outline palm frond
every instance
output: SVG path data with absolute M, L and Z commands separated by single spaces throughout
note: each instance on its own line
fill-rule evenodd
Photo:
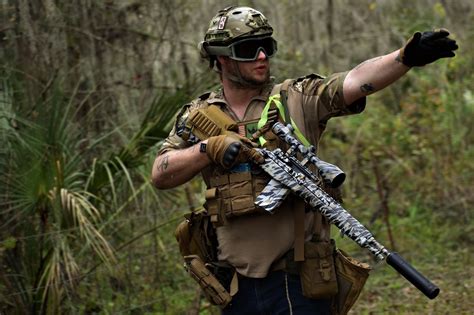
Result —
M 91 195 L 86 192 L 81 193 L 69 191 L 61 187 L 60 192 L 60 197 L 62 208 L 73 218 L 74 226 L 79 229 L 81 237 L 85 240 L 87 245 L 92 247 L 97 255 L 105 262 L 113 262 L 115 259 L 112 248 L 105 238 L 95 226 L 98 224 L 101 219 L 100 211 L 98 210 L 90 200 Z M 53 200 L 55 197 L 53 194 Z
M 126 145 L 125 145 L 115 153 L 111 154 L 108 159 L 96 164 L 89 181 L 88 188 L 91 192 L 95 192 L 105 185 L 110 185 L 113 181 L 114 174 L 123 170 L 135 168 L 143 164 L 148 151 L 160 140 L 168 135 L 170 127 L 170 123 L 177 110 L 189 97 L 185 92 L 179 91 L 175 93 L 166 93 L 158 95 L 152 103 L 143 120 L 140 128 Z M 124 166 L 117 168 L 117 160 Z

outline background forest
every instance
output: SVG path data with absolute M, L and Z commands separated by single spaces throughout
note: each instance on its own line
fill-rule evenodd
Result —
M 398 49 L 415 32 L 446 26 L 460 45 L 455 58 L 410 71 L 401 81 L 369 98 L 364 114 L 330 121 L 319 153 L 322 158 L 343 168 L 349 176 L 344 186 L 345 207 L 371 229 L 381 243 L 400 253 L 442 289 L 439 297 L 430 301 L 384 263 L 376 264 L 368 254 L 334 232 L 338 245 L 375 268 L 352 314 L 469 314 L 474 308 L 473 226 L 474 184 L 474 59 L 474 2 L 469 0 L 444 1 L 428 0 L 318 0 L 271 1 L 159 0 L 0 0 L 0 272 L 0 314 L 218 314 L 218 310 L 208 305 L 189 276 L 185 274 L 173 233 L 183 214 L 200 207 L 202 187 L 199 178 L 174 190 L 156 191 L 150 184 L 150 173 L 156 151 L 168 133 L 176 110 L 182 105 L 218 84 L 217 78 L 199 58 L 197 47 L 213 14 L 233 2 L 262 10 L 274 27 L 280 50 L 271 63 L 276 80 L 317 72 L 323 75 L 350 69 L 366 59 Z

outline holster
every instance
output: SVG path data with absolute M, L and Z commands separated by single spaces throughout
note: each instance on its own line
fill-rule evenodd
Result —
M 207 300 L 213 304 L 223 307 L 227 306 L 230 302 L 232 298 L 230 294 L 219 281 L 210 271 L 205 265 L 198 255 L 190 255 L 184 257 L 185 262 L 185 266 L 187 270 L 194 280 L 198 283 L 202 290 Z

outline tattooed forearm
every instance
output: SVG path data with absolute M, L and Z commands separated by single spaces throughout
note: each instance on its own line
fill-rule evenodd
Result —
M 157 167 L 158 170 L 163 172 L 168 168 L 169 164 L 168 156 L 167 154 L 163 156 L 161 162 Z
M 363 93 L 368 95 L 369 94 L 374 92 L 375 90 L 375 89 L 372 84 L 373 83 L 367 83 L 361 86 L 360 87 L 361 92 L 363 92 Z
M 397 55 L 397 58 L 396 56 L 395 61 L 399 63 L 403 63 L 401 53 L 400 55 L 400 51 Z

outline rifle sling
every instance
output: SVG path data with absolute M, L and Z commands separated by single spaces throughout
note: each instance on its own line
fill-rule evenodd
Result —
M 278 84 L 272 89 L 271 94 L 262 112 L 261 118 L 258 122 L 257 127 L 259 129 L 264 128 L 268 120 L 268 113 L 271 109 L 276 107 L 285 124 L 291 123 L 291 125 L 293 128 L 296 136 L 305 146 L 309 146 L 310 142 L 305 137 L 289 114 L 288 106 L 286 102 L 287 98 L 287 93 L 288 87 L 292 80 L 288 79 L 283 82 L 282 84 Z M 259 136 L 259 142 L 262 147 L 266 142 L 263 136 Z
M 317 211 L 314 211 L 314 217 L 313 236 L 313 240 L 318 241 L 324 241 L 329 242 L 330 240 L 330 226 L 327 221 L 327 220 L 322 214 Z M 324 224 L 324 229 L 323 227 Z
M 295 199 L 295 206 L 293 210 L 294 218 L 295 243 L 294 246 L 294 261 L 304 261 L 305 257 L 304 256 L 305 229 L 305 202 L 301 198 Z

